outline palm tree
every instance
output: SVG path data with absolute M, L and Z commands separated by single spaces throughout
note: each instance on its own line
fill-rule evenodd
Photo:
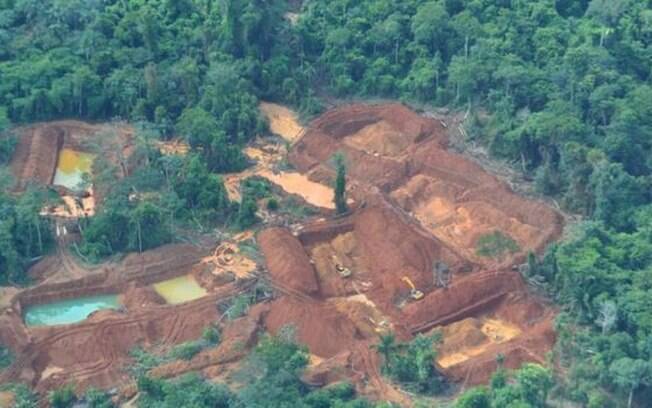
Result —
M 395 335 L 392 332 L 387 334 L 381 335 L 379 343 L 374 346 L 379 353 L 383 356 L 383 371 L 389 371 L 391 364 L 392 354 L 397 350 L 398 346 L 396 343 Z

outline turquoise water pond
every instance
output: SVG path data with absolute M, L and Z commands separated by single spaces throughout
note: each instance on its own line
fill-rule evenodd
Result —
M 66 300 L 50 303 L 30 306 L 26 310 L 24 315 L 25 323 L 29 326 L 58 325 L 75 323 L 84 320 L 95 311 L 107 309 L 118 309 L 120 306 L 117 295 L 100 295 Z

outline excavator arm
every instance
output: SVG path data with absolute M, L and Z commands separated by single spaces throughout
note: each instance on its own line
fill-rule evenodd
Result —
M 406 276 L 405 276 L 400 279 L 404 282 L 411 288 L 410 295 L 414 300 L 420 300 L 424 297 L 424 293 L 416 288 L 412 281 Z

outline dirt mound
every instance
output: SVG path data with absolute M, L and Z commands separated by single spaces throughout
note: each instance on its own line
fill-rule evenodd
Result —
M 378 334 L 385 333 L 393 329 L 391 321 L 363 294 L 342 298 L 337 298 L 329 299 L 329 303 L 333 305 L 340 312 L 348 318 L 355 326 L 358 331 L 363 337 L 371 339 L 375 338 Z
M 480 319 L 470 318 L 446 326 L 441 329 L 443 340 L 442 344 L 438 348 L 438 356 L 437 363 L 444 368 L 448 368 L 474 358 L 485 353 L 496 345 L 507 342 L 521 335 L 522 331 L 517 327 L 496 319 L 484 318 Z
M 355 326 L 348 318 L 334 308 L 325 306 L 321 304 L 307 303 L 292 299 L 286 296 L 271 303 L 269 314 L 265 320 L 265 326 L 272 333 L 276 333 L 285 326 L 293 326 L 296 330 L 297 340 L 307 346 L 311 353 L 323 358 L 330 358 L 345 350 L 350 350 L 355 341 L 362 338 Z
M 417 114 L 403 105 L 397 104 L 370 105 L 365 104 L 355 104 L 338 107 L 325 113 L 310 124 L 310 131 L 318 130 L 333 138 L 338 139 L 357 134 L 362 131 L 362 135 L 374 137 L 373 132 L 364 132 L 365 128 L 382 122 L 386 123 L 380 129 L 392 129 L 392 133 L 396 132 L 402 134 L 404 138 L 413 142 L 421 138 L 427 137 L 442 129 L 440 125 Z
M 310 257 L 315 269 L 320 286 L 322 295 L 327 296 L 339 296 L 353 293 L 353 289 L 350 284 L 349 280 L 341 278 L 336 268 L 338 264 L 341 268 L 346 268 L 357 276 L 363 276 L 367 274 L 361 256 L 355 235 L 352 231 L 344 234 L 336 236 L 332 241 L 326 241 L 318 244 L 309 250 Z
M 319 286 L 311 263 L 299 240 L 285 229 L 279 228 L 272 228 L 263 231 L 257 235 L 257 240 L 265 256 L 268 270 L 274 283 L 290 290 L 308 294 L 315 294 L 319 291 Z
M 348 368 L 350 363 L 351 355 L 351 351 L 345 351 L 329 359 L 319 361 L 314 364 L 309 365 L 302 376 L 303 381 L 312 386 L 321 387 L 338 382 L 350 379 L 353 373 Z
M 443 341 L 441 345 L 438 349 L 443 354 L 450 353 L 460 349 L 475 347 L 487 342 L 488 338 L 482 331 L 483 323 L 480 319 L 474 318 L 468 318 L 448 325 L 441 329 L 441 332 Z
M 136 287 L 131 285 L 127 291 L 120 296 L 120 303 L 128 310 L 133 310 L 146 307 L 165 304 L 165 300 L 159 295 L 156 292 L 151 286 L 143 287 Z
M 30 336 L 22 321 L 21 315 L 13 310 L 7 310 L 0 317 L 0 344 L 11 349 L 14 353 L 18 353 L 24 349 L 29 340 Z

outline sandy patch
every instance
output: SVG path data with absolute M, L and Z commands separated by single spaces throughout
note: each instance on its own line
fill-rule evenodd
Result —
M 185 141 L 178 139 L 167 141 L 157 141 L 155 144 L 156 146 L 163 155 L 185 155 L 190 151 L 190 147 Z
M 291 110 L 283 106 L 273 103 L 261 102 L 260 107 L 261 112 L 266 116 L 269 121 L 271 131 L 291 143 L 297 140 L 303 133 L 304 129 L 299 122 L 297 114 Z M 289 14 L 294 14 L 292 13 L 287 13 L 286 16 Z M 299 18 L 297 14 L 295 18 Z
M 212 274 L 217 276 L 226 273 L 232 273 L 239 278 L 248 278 L 254 273 L 257 267 L 256 262 L 241 254 L 237 245 L 229 242 L 224 242 L 216 248 L 212 255 L 207 257 L 202 260 L 202 263 L 211 265 L 213 267 Z
M 300 15 L 299 13 L 290 12 L 286 12 L 284 15 L 284 19 L 285 18 L 289 21 L 291 25 L 296 25 L 298 22 Z
M 360 332 L 368 338 L 374 338 L 377 334 L 384 333 L 393 330 L 393 325 L 388 317 L 383 314 L 376 306 L 376 305 L 363 294 L 356 295 L 342 298 L 335 298 L 329 299 L 329 303 L 333 304 L 338 311 L 349 318 L 354 324 Z
M 256 174 L 267 179 L 271 182 L 277 185 L 290 194 L 295 194 L 300 196 L 308 203 L 314 206 L 329 209 L 334 209 L 335 207 L 333 200 L 334 196 L 334 190 L 322 184 L 311 181 L 306 175 L 294 172 L 281 172 L 275 173 L 268 170 L 264 170 L 256 173 Z
M 14 287 L 6 287 L 0 287 L 0 310 L 4 309 L 11 306 L 11 301 L 14 296 L 21 290 Z
M 64 371 L 63 368 L 55 366 L 49 366 L 42 372 L 41 376 L 41 380 L 44 380 L 56 374 L 60 373 Z
M 413 141 L 386 121 L 380 121 L 366 126 L 354 134 L 344 138 L 344 143 L 354 148 L 364 151 L 369 154 L 384 156 L 395 156 L 403 152 Z
M 512 339 L 519 336 L 522 332 L 518 327 L 496 319 L 480 319 L 470 318 L 452 324 L 447 326 L 442 329 L 443 335 L 443 341 L 440 347 L 440 354 L 437 360 L 438 364 L 444 368 L 446 368 L 456 365 L 485 352 L 490 346 L 507 342 Z
M 85 197 L 79 198 L 67 195 L 61 196 L 64 204 L 50 208 L 46 208 L 41 211 L 41 215 L 48 216 L 52 216 L 64 218 L 80 218 L 88 216 L 93 216 L 95 213 L 95 199 L 91 190 L 91 194 Z

